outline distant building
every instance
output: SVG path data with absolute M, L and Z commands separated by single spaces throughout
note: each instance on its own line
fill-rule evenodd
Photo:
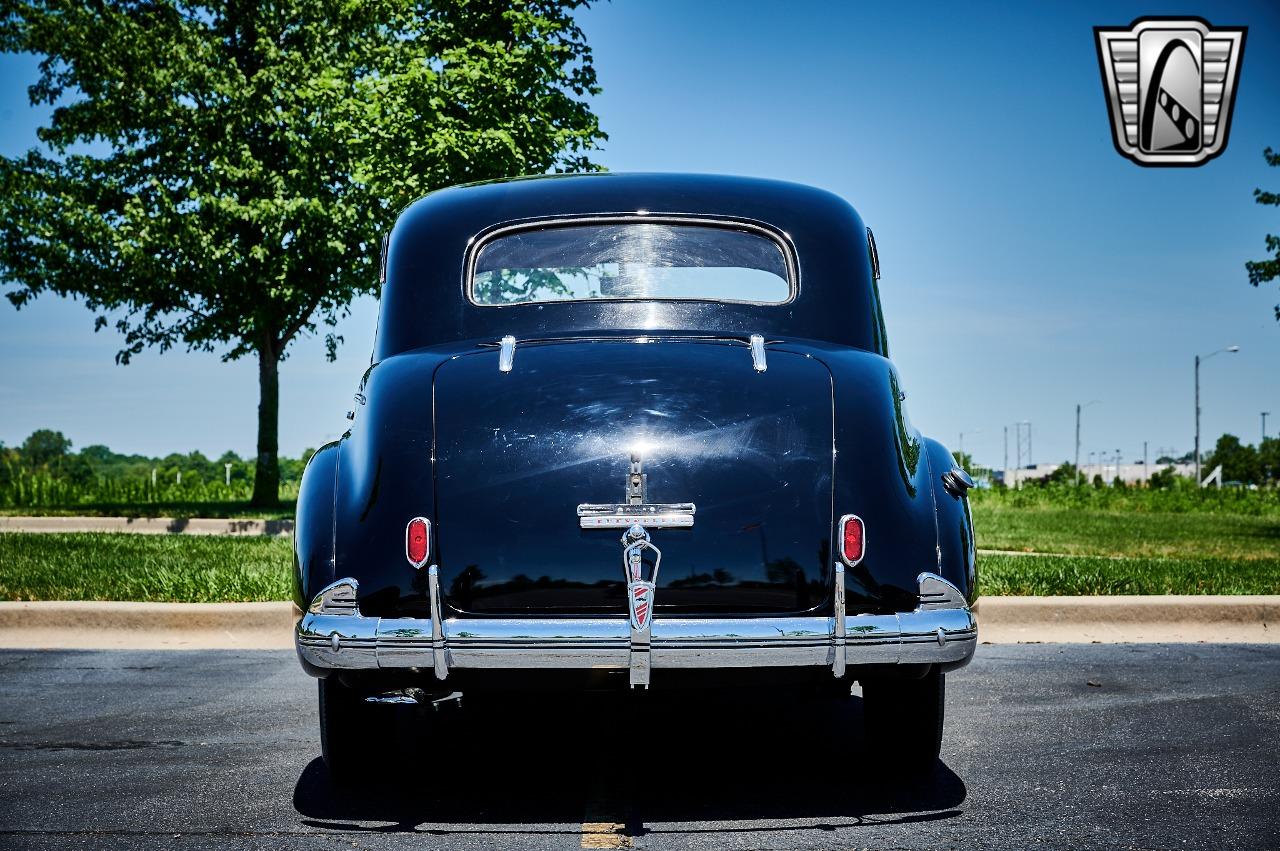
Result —
M 1132 485 L 1146 481 L 1151 474 L 1172 467 L 1176 475 L 1193 478 L 1195 474 L 1194 464 L 1186 463 L 1164 464 L 1121 463 L 1118 468 L 1118 476 L 1127 484 Z M 992 478 L 997 481 L 1001 481 L 1010 487 L 1016 487 L 1019 483 L 1036 482 L 1045 479 L 1056 471 L 1062 464 L 1039 464 L 1023 468 L 1011 468 L 1007 470 L 992 470 Z M 1081 464 L 1080 477 L 1082 482 L 1091 482 L 1097 474 L 1109 485 L 1117 477 L 1117 464 L 1113 463 Z

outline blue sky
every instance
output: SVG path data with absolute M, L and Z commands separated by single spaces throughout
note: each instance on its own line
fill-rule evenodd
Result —
M 1266 167 L 1261 149 L 1280 146 L 1280 6 L 1273 3 L 882 4 L 616 1 L 581 14 L 605 92 L 593 104 L 610 138 L 597 159 L 613 171 L 694 171 L 775 177 L 822 186 L 850 199 L 877 233 L 891 345 L 917 426 L 956 448 L 960 432 L 980 463 L 1001 464 L 1003 425 L 1032 421 L 1036 461 L 1071 457 L 1075 403 L 1101 400 L 1086 411 L 1082 452 L 1121 449 L 1127 460 L 1141 457 L 1142 443 L 1188 451 L 1193 437 L 1192 357 L 1235 343 L 1242 352 L 1213 358 L 1202 370 L 1205 439 L 1229 430 L 1256 444 L 1262 410 L 1275 411 L 1268 433 L 1280 433 L 1280 327 L 1271 314 L 1280 289 L 1256 290 L 1248 285 L 1242 263 L 1263 257 L 1263 234 L 1280 232 L 1280 211 L 1252 203 L 1255 186 L 1280 190 L 1280 169 Z M 251 361 L 223 364 L 216 356 L 145 352 L 126 368 L 112 363 L 119 342 L 110 331 L 92 333 L 92 315 L 80 304 L 45 297 L 20 312 L 0 303 L 0 441 L 12 446 L 37 427 L 60 428 L 79 446 L 96 443 L 147 455 L 199 449 L 213 456 L 229 448 L 251 456 L 255 442 L 256 372 Z M 1091 27 L 1123 24 L 1148 14 L 1203 16 L 1216 25 L 1248 25 L 1249 32 L 1228 150 L 1201 169 L 1145 169 L 1121 158 L 1112 146 Z M 347 340 L 336 363 L 326 363 L 319 339 L 296 344 L 282 370 L 281 450 L 291 455 L 336 436 L 372 346 L 376 303 L 360 300 L 340 330 Z M 27 106 L 26 86 L 36 78 L 31 57 L 0 57 L 0 153 L 13 156 L 31 145 L 44 114 Z

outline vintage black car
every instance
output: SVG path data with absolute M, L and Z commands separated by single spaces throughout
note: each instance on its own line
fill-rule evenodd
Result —
M 878 289 L 879 263 L 872 234 L 849 204 L 827 191 L 773 181 L 691 175 L 594 175 L 525 179 L 442 190 L 407 207 L 384 244 L 382 298 L 372 365 L 361 382 L 349 431 L 312 457 L 301 485 L 295 539 L 298 656 L 319 683 L 323 755 L 337 779 L 357 771 L 383 704 L 422 701 L 444 692 L 537 686 L 674 688 L 712 684 L 801 689 L 817 683 L 847 696 L 858 681 L 871 741 L 891 743 L 900 760 L 930 765 L 940 752 L 945 672 L 968 663 L 975 649 L 975 550 L 966 491 L 974 484 L 945 447 L 914 429 L 888 348 Z

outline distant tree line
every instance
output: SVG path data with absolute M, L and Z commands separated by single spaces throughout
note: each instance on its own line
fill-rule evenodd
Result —
M 197 451 L 155 457 L 115 452 L 105 445 L 94 444 L 73 452 L 73 442 L 58 430 L 40 429 L 28 436 L 19 446 L 6 447 L 0 442 L 0 505 L 47 505 L 95 502 L 145 502 L 175 500 L 206 501 L 247 499 L 252 492 L 256 471 L 254 462 L 230 451 L 212 459 Z M 299 458 L 279 458 L 281 497 L 295 495 L 306 462 L 314 450 L 306 449 Z
M 1250 444 L 1243 444 L 1239 438 L 1230 434 L 1225 434 L 1218 439 L 1213 451 L 1203 463 L 1206 474 L 1220 464 L 1223 468 L 1222 477 L 1224 483 L 1236 482 L 1248 485 L 1266 485 L 1275 486 L 1280 483 L 1280 438 L 1266 438 L 1256 447 Z
M 1212 452 L 1202 458 L 1203 475 L 1207 475 L 1218 466 L 1222 466 L 1222 483 L 1228 486 L 1280 487 L 1280 438 L 1266 438 L 1257 446 L 1245 444 L 1235 435 L 1225 434 L 1218 439 Z M 1168 489 L 1181 486 L 1194 486 L 1190 478 L 1177 475 L 1173 463 L 1189 463 L 1194 460 L 1193 454 L 1178 458 L 1162 456 L 1152 465 L 1153 470 L 1142 483 L 1133 484 L 1127 483 L 1118 478 L 1108 482 L 1096 474 L 1090 479 L 1081 473 L 1079 483 L 1095 487 L 1118 486 L 1144 486 L 1156 489 Z M 1023 485 L 1073 485 L 1077 480 L 1077 468 L 1071 462 L 1063 462 L 1050 475 L 1023 481 Z M 995 486 L 1002 487 L 1002 483 L 994 482 Z M 966 460 L 969 456 L 957 456 Z

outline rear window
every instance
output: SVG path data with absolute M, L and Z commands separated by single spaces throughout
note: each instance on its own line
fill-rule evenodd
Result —
M 470 298 L 479 305 L 500 305 L 585 300 L 700 300 L 777 304 L 789 301 L 793 293 L 792 266 L 782 244 L 764 232 L 746 227 L 647 221 L 639 222 L 556 225 L 499 234 L 482 243 L 470 267 Z

